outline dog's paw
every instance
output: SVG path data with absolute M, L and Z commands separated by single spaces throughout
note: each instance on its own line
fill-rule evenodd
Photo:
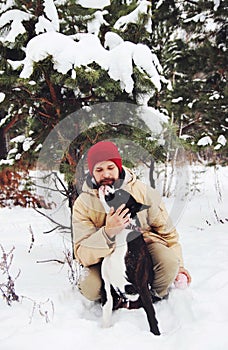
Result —
M 112 323 L 110 321 L 106 322 L 108 321 L 103 321 L 101 325 L 102 328 L 108 328 L 112 327 Z

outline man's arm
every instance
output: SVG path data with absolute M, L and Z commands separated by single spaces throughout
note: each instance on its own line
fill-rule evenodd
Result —
M 88 209 L 84 204 L 85 202 L 78 197 L 74 204 L 73 210 L 72 221 L 73 231 L 74 247 L 74 251 L 76 260 L 84 266 L 89 266 L 97 263 L 101 261 L 101 259 L 110 254 L 114 249 L 114 243 L 106 234 L 104 230 L 104 226 L 106 214 L 101 212 L 99 214 L 99 219 L 95 226 L 93 219 L 97 213 L 93 208 Z

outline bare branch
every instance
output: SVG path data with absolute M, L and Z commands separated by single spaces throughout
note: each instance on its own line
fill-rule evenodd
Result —
M 36 261 L 36 263 L 41 263 L 56 262 L 61 264 L 65 264 L 65 262 L 58 259 L 47 259 L 49 260 Z
M 34 234 L 32 230 L 31 225 L 29 225 L 29 231 L 31 235 L 31 243 L 29 248 L 28 253 L 30 253 L 34 243 L 35 239 L 34 238 Z
M 34 208 L 34 210 L 43 216 L 47 218 L 53 223 L 57 225 L 56 229 L 59 228 L 57 229 L 67 230 L 71 230 L 71 227 L 66 226 L 61 224 L 57 222 L 53 219 L 51 218 L 47 215 L 36 208 Z
M 30 317 L 30 322 L 29 322 L 31 325 L 36 309 L 38 313 L 38 314 L 44 317 L 46 323 L 48 323 L 52 320 L 49 318 L 53 318 L 54 314 L 54 303 L 49 299 L 48 299 L 44 302 L 38 302 L 28 297 L 24 296 L 22 296 L 22 299 L 28 300 L 32 302 L 33 303 L 32 310 Z
M 10 273 L 10 268 L 12 264 L 13 258 L 13 252 L 15 248 L 14 246 L 12 249 L 8 252 L 10 253 L 6 253 L 2 245 L 0 245 L 3 255 L 2 254 L 2 259 L 0 262 L 0 270 L 2 270 L 2 274 L 7 276 L 6 277 L 6 281 L 0 284 L 0 290 L 4 299 L 5 299 L 8 305 L 11 306 L 13 301 L 19 301 L 19 296 L 16 294 L 15 289 L 15 282 L 17 278 L 18 278 L 20 274 L 20 269 L 17 275 L 13 278 Z

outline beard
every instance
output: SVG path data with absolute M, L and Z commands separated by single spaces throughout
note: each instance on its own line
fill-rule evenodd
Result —
M 99 188 L 101 186 L 103 185 L 103 186 L 107 185 L 112 186 L 116 180 L 113 178 L 107 178 L 102 180 L 97 184 Z

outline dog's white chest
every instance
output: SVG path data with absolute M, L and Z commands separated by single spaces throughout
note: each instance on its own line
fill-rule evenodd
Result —
M 127 251 L 127 244 L 125 243 L 124 245 L 118 246 L 116 247 L 114 252 L 110 255 L 104 258 L 103 262 L 102 263 L 102 276 L 104 280 L 108 280 L 110 284 L 112 284 L 115 289 L 118 288 L 123 294 L 125 291 L 125 286 L 128 282 L 127 281 L 126 271 L 125 258 Z

